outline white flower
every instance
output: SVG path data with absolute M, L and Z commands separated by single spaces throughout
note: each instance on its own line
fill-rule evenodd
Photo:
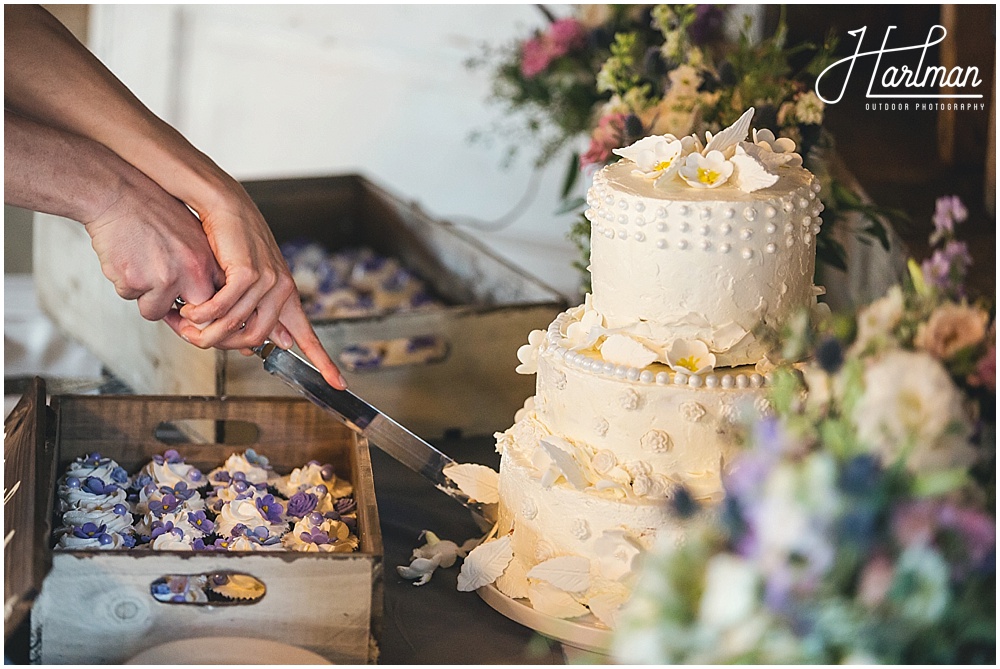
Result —
M 598 570 L 603 577 L 615 581 L 620 580 L 633 573 L 638 560 L 643 551 L 633 538 L 628 535 L 624 529 L 605 530 L 595 542 L 594 549 Z
M 708 346 L 700 340 L 674 340 L 666 353 L 667 363 L 674 371 L 690 374 L 702 374 L 712 371 L 716 362 L 716 356 L 708 350 Z
M 642 369 L 656 361 L 659 355 L 631 337 L 623 334 L 613 334 L 608 337 L 599 349 L 604 360 L 618 365 L 623 365 L 627 367 Z
M 685 402 L 680 407 L 680 413 L 688 422 L 698 422 L 705 416 L 706 411 L 702 405 L 696 402 Z
M 522 346 L 518 349 L 517 354 L 518 360 L 522 363 L 515 368 L 516 373 L 528 375 L 537 373 L 537 361 L 540 348 L 545 339 L 546 332 L 539 330 L 534 330 L 529 333 L 528 340 L 528 344 Z
M 745 192 L 753 192 L 773 185 L 778 179 L 778 175 L 768 170 L 768 166 L 760 157 L 767 154 L 754 145 L 742 143 L 736 147 L 735 152 L 730 161 L 735 167 L 732 177 L 732 182 L 736 187 Z
M 579 320 L 574 321 L 567 326 L 565 335 L 570 348 L 575 349 L 590 348 L 604 332 L 604 320 L 600 313 L 593 309 L 590 304 L 591 298 L 588 293 Z
M 756 608 L 759 597 L 760 577 L 751 563 L 737 556 L 726 553 L 720 553 L 710 558 L 706 566 L 704 590 L 699 604 L 698 617 L 700 623 L 721 631 L 740 623 L 751 615 Z
M 709 151 L 707 155 L 703 156 L 699 153 L 693 153 L 687 156 L 679 171 L 679 175 L 690 187 L 710 189 L 718 187 L 726 183 L 733 172 L 734 168 L 733 164 L 725 158 L 721 151 Z
M 803 163 L 802 158 L 799 154 L 795 153 L 796 145 L 792 139 L 786 137 L 776 138 L 771 130 L 767 129 L 758 130 L 754 129 L 752 134 L 753 138 L 753 145 L 761 149 L 762 157 L 766 165 L 770 167 L 772 162 L 777 165 L 786 165 L 792 167 L 800 167 Z
M 866 370 L 864 377 L 865 390 L 855 407 L 853 417 L 858 429 L 858 438 L 881 455 L 887 465 L 905 454 L 907 467 L 916 472 L 969 465 L 975 453 L 965 440 L 970 429 L 962 408 L 962 396 L 941 364 L 927 353 L 893 350 Z
M 640 440 L 641 447 L 645 450 L 660 453 L 669 452 L 672 448 L 672 440 L 669 434 L 663 430 L 653 429 L 643 434 Z
M 813 90 L 799 94 L 795 103 L 795 115 L 800 123 L 807 124 L 821 124 L 823 119 L 825 104 L 816 94 Z
M 614 452 L 609 450 L 599 450 L 594 455 L 591 461 L 591 465 L 598 474 L 607 474 L 611 469 L 617 465 L 617 458 Z
M 858 333 L 853 347 L 857 350 L 863 349 L 871 342 L 886 338 L 900 321 L 904 309 L 902 288 L 898 285 L 894 285 L 883 297 L 873 302 L 858 313 L 857 322 Z
M 683 64 L 671 71 L 668 75 L 670 82 L 670 91 L 676 95 L 686 95 L 693 96 L 697 94 L 698 89 L 702 82 L 702 79 L 697 70 L 689 64 Z
M 671 135 L 647 136 L 627 147 L 620 149 L 613 149 L 612 153 L 633 161 L 637 169 L 632 172 L 645 178 L 654 179 L 663 175 L 672 176 L 679 169 L 679 158 L 682 152 L 682 142 Z

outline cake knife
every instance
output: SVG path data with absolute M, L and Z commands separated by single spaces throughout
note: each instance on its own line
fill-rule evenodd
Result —
M 328 384 L 317 369 L 291 351 L 283 349 L 266 340 L 262 345 L 252 348 L 253 352 L 263 360 L 264 369 L 296 390 L 321 408 L 335 415 L 354 431 L 410 469 L 428 479 L 435 487 L 466 507 L 489 528 L 495 523 L 495 505 L 486 505 L 472 501 L 442 472 L 447 466 L 457 464 L 454 460 L 414 434 L 362 399 L 348 390 L 337 390 Z

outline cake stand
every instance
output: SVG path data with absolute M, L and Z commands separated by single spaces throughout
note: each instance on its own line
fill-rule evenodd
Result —
M 612 631 L 601 623 L 591 614 L 570 620 L 557 618 L 536 611 L 526 599 L 511 599 L 498 590 L 495 585 L 491 584 L 480 588 L 476 591 L 484 601 L 498 612 L 516 622 L 534 630 L 547 637 L 560 642 L 564 645 L 600 657 L 592 658 L 599 662 L 606 662 L 611 649 Z

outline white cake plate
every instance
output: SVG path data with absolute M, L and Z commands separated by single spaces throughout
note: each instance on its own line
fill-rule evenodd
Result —
M 535 610 L 527 600 L 509 598 L 498 590 L 495 585 L 491 584 L 476 590 L 481 598 L 496 611 L 520 624 L 530 628 L 545 636 L 571 647 L 602 656 L 610 655 L 612 631 L 600 623 L 592 614 L 572 619 L 561 619 L 541 613 Z

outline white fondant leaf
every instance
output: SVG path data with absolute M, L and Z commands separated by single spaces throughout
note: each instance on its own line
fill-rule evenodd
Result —
M 569 592 L 583 592 L 590 586 L 590 561 L 586 557 L 569 555 L 556 557 L 536 565 L 527 574 L 528 578 L 540 579 L 549 583 L 562 590 Z
M 471 500 L 488 504 L 499 502 L 498 483 L 498 472 L 486 466 L 470 463 L 447 465 L 442 472 L 460 488 Z
M 527 569 L 523 562 L 516 560 L 512 560 L 501 576 L 497 578 L 495 583 L 500 592 L 509 597 L 515 599 L 528 597 L 529 582 L 527 579 Z
M 658 358 L 658 354 L 627 335 L 619 334 L 613 334 L 606 339 L 600 349 L 603 359 L 611 363 L 624 365 L 641 369 L 649 365 Z
M 569 446 L 567 442 L 558 437 L 551 436 L 543 438 L 539 442 L 567 480 L 572 486 L 579 490 L 586 488 L 589 484 L 584 474 L 583 469 L 571 453 L 566 451 L 559 442 Z
M 588 601 L 588 606 L 590 610 L 599 621 L 609 628 L 614 629 L 617 627 L 617 619 L 620 613 L 622 606 L 628 597 L 627 593 L 615 592 L 605 592 L 591 597 Z
M 744 152 L 742 148 L 738 147 L 735 155 L 729 160 L 735 165 L 736 169 L 732 179 L 734 183 L 741 191 L 749 193 L 773 185 L 778 179 L 778 175 L 768 171 L 760 161 Z
M 705 155 L 714 150 L 720 151 L 725 154 L 728 150 L 734 147 L 741 141 L 745 139 L 749 133 L 751 121 L 755 110 L 752 106 L 731 126 L 721 131 L 710 139 L 702 152 Z
M 465 559 L 457 580 L 457 590 L 462 591 L 472 591 L 494 582 L 504 571 L 512 559 L 513 555 L 509 534 L 499 539 L 482 544 L 471 551 Z
M 578 617 L 588 613 L 588 609 L 577 601 L 569 594 L 544 581 L 530 583 L 528 590 L 528 598 L 535 610 L 543 614 L 558 618 L 565 619 Z

